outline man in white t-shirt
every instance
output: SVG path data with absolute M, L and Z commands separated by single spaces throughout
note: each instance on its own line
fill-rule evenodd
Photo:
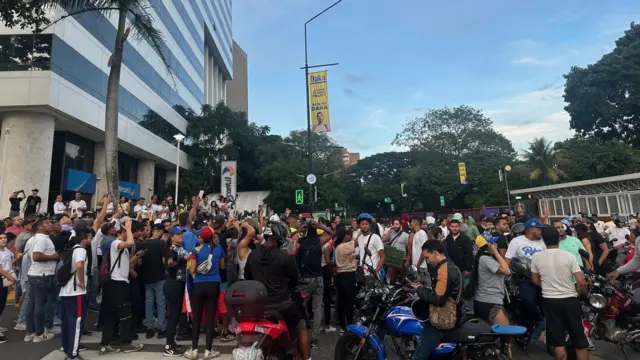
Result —
M 587 284 L 574 255 L 566 251 L 559 249 L 560 235 L 556 228 L 548 227 L 542 229 L 542 235 L 547 249 L 533 255 L 531 264 L 532 282 L 542 288 L 543 305 L 546 324 L 546 344 L 554 348 L 556 359 L 566 359 L 565 341 L 567 333 L 571 339 L 572 346 L 579 360 L 587 360 L 589 343 L 585 336 L 582 321 L 582 315 L 581 304 L 578 298 L 578 290 L 582 295 L 587 295 Z M 574 283 L 574 277 L 578 287 L 577 292 Z
M 526 258 L 530 260 L 536 253 L 546 250 L 546 246 L 541 238 L 542 223 L 538 218 L 533 218 L 525 221 L 525 234 L 512 239 L 508 246 L 505 257 L 508 264 L 510 265 L 513 258 Z M 545 323 L 542 314 L 539 309 L 541 305 L 541 295 L 540 288 L 536 286 L 531 282 L 527 280 L 522 280 L 518 282 L 518 287 L 522 301 L 523 311 L 528 314 L 532 314 L 532 318 L 535 320 L 536 324 L 531 334 L 532 338 L 538 339 L 545 327 Z
M 365 213 L 358 216 L 358 222 L 361 232 L 356 240 L 356 246 L 358 247 L 360 256 L 360 265 L 368 264 L 379 273 L 384 263 L 384 245 L 381 238 L 377 234 L 373 233 L 371 226 L 373 222 L 371 215 Z M 370 279 L 374 279 L 365 265 L 365 272 Z
M 630 235 L 630 230 L 626 227 L 624 227 L 624 223 L 618 218 L 612 220 L 616 227 L 609 227 L 604 231 L 608 236 L 609 241 L 613 241 L 614 247 L 619 248 L 623 247 L 627 242 L 627 236 Z
M 411 260 L 411 264 L 423 270 L 427 270 L 428 264 L 422 256 L 422 246 L 428 239 L 427 233 L 423 230 L 421 225 L 423 221 L 420 217 L 412 217 L 410 225 L 412 230 L 412 233 L 410 237 L 409 242 Z
M 130 219 L 124 221 L 124 238 L 115 240 L 111 243 L 109 255 L 111 275 L 109 281 L 103 288 L 103 302 L 106 301 L 106 306 L 102 310 L 111 315 L 106 317 L 100 345 L 99 355 L 106 355 L 120 352 L 121 351 L 126 353 L 138 351 L 143 348 L 143 344 L 132 344 L 132 340 L 131 309 L 129 277 L 130 264 L 135 263 L 136 255 L 130 257 L 130 249 L 135 247 L 134 237 L 131 229 L 132 223 Z M 113 348 L 110 344 L 113 338 L 117 324 L 115 319 L 119 319 L 120 341 L 124 344 L 121 348 Z
M 75 195 L 75 199 L 70 201 L 69 203 L 69 207 L 71 210 L 71 217 L 73 218 L 77 217 L 78 218 L 82 218 L 82 214 L 87 210 L 87 206 L 86 202 L 80 197 L 82 196 L 80 192 L 76 192 Z
M 69 251 L 71 270 L 71 277 L 64 286 L 62 286 L 59 293 L 60 301 L 60 310 L 62 341 L 62 347 L 66 355 L 67 359 L 74 359 L 78 357 L 80 340 L 83 330 L 83 324 L 85 320 L 83 315 L 86 314 L 86 282 L 88 278 L 87 270 L 88 262 L 86 247 L 88 245 L 87 232 L 78 229 L 68 242 L 74 246 Z
M 597 214 L 592 214 L 591 217 L 591 219 L 595 228 L 598 233 L 603 234 L 605 231 L 605 224 L 603 221 L 599 220 L 599 218 Z
M 30 242 L 32 242 L 31 258 L 32 262 L 27 274 L 30 288 L 30 300 L 27 306 L 26 320 L 27 326 L 27 333 L 23 341 L 38 343 L 52 339 L 57 331 L 52 328 L 46 331 L 44 326 L 46 309 L 48 304 L 56 290 L 56 285 L 54 280 L 54 276 L 57 262 L 61 256 L 56 252 L 54 244 L 48 235 L 52 230 L 52 222 L 48 219 L 41 219 L 36 222 L 34 226 L 36 234 Z

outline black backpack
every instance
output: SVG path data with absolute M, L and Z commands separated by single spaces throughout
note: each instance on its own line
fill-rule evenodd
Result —
M 66 285 L 73 276 L 74 278 L 74 291 L 76 286 L 75 279 L 75 271 L 71 271 L 73 270 L 72 258 L 73 260 L 73 253 L 76 249 L 82 247 L 79 245 L 75 245 L 70 248 L 66 246 L 61 256 L 60 262 L 56 274 L 56 282 L 59 287 L 62 287 Z

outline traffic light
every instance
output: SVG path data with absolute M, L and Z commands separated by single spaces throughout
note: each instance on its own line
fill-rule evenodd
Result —
M 300 205 L 304 204 L 304 193 L 302 189 L 298 189 L 297 188 L 295 197 L 296 201 L 296 205 Z

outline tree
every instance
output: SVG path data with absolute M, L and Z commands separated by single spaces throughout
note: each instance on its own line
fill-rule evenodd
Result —
M 567 104 L 565 110 L 571 115 L 570 126 L 581 135 L 586 136 L 592 135 L 604 140 L 618 139 L 632 144 L 636 147 L 640 146 L 640 76 L 640 24 L 631 23 L 630 27 L 616 42 L 616 46 L 613 51 L 605 55 L 595 63 L 583 68 L 575 66 L 564 76 L 566 80 L 564 99 Z
M 527 165 L 530 170 L 527 176 L 532 180 L 538 180 L 556 183 L 562 179 L 566 179 L 567 175 L 556 166 L 561 160 L 561 153 L 554 151 L 552 142 L 547 140 L 543 137 L 539 137 L 529 143 L 529 149 L 523 153 Z
M 408 146 L 412 150 L 434 151 L 449 155 L 461 160 L 467 155 L 479 150 L 484 150 L 507 156 L 514 156 L 515 152 L 510 141 L 493 130 L 491 120 L 483 115 L 482 110 L 463 105 L 455 108 L 430 109 L 426 112 L 424 116 L 408 120 L 403 129 L 395 138 L 393 142 L 394 145 Z
M 108 16 L 113 14 L 117 15 L 118 23 L 115 42 L 113 52 L 109 61 L 110 71 L 108 81 L 105 116 L 105 155 L 107 186 L 111 194 L 118 197 L 119 191 L 118 158 L 118 118 L 119 108 L 118 103 L 119 87 L 124 45 L 130 35 L 139 40 L 146 40 L 160 57 L 170 74 L 170 66 L 164 54 L 164 40 L 161 32 L 153 26 L 153 18 L 148 11 L 150 5 L 148 0 L 33 0 L 29 1 L 19 0 L 4 0 L 0 5 L 0 19 L 9 27 L 33 28 L 35 32 L 39 32 L 43 29 L 67 18 L 78 14 L 94 12 Z M 47 11 L 58 8 L 66 10 L 67 14 L 53 21 L 49 19 Z

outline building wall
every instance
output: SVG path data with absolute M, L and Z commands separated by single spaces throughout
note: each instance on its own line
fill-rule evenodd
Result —
M 242 111 L 248 114 L 248 70 L 247 55 L 241 47 L 234 41 L 233 46 L 233 80 L 229 81 L 227 85 L 227 99 L 226 103 L 228 107 L 235 111 Z

